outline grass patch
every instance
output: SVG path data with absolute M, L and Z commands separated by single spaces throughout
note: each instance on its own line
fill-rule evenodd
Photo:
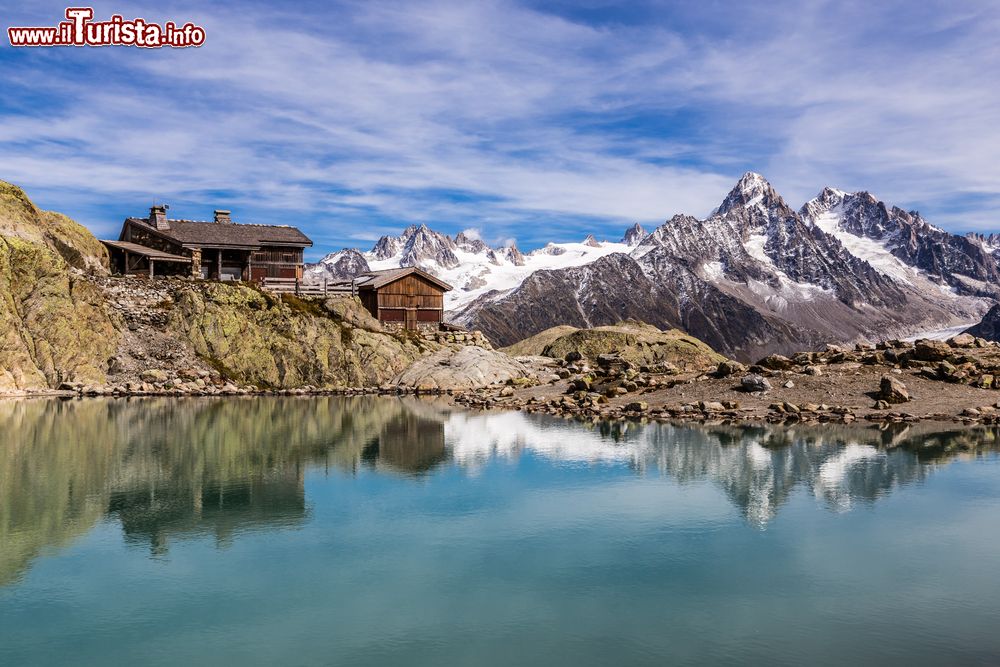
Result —
M 317 301 L 306 299 L 290 294 L 282 294 L 280 297 L 282 302 L 291 309 L 293 313 L 318 317 L 328 317 L 328 312 Z

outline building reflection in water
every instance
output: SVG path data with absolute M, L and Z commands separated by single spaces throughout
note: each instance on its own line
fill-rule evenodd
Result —
M 310 506 L 304 487 L 309 470 L 356 473 L 364 469 L 401 478 L 432 475 L 443 465 L 472 470 L 526 454 L 551 461 L 620 467 L 635 475 L 663 475 L 682 483 L 706 480 L 718 486 L 753 526 L 766 526 L 797 487 L 804 487 L 833 511 L 844 511 L 859 502 L 872 502 L 900 486 L 923 480 L 938 464 L 996 447 L 996 430 L 986 428 L 937 430 L 932 424 L 879 429 L 858 426 L 758 427 L 643 425 L 625 422 L 591 424 L 517 413 L 469 413 L 435 402 L 409 398 L 278 397 L 237 399 L 0 400 L 0 552 L 0 586 L 17 578 L 44 549 L 66 547 L 106 516 L 118 522 L 127 540 L 163 556 L 173 540 L 209 535 L 222 547 L 244 532 L 296 527 L 309 520 Z

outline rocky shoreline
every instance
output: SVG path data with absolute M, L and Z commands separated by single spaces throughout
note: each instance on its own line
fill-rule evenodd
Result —
M 822 352 L 803 352 L 790 357 L 771 355 L 748 367 L 733 361 L 723 361 L 714 369 L 684 373 L 675 369 L 636 366 L 613 352 L 588 360 L 573 352 L 561 360 L 550 360 L 547 379 L 535 384 L 515 380 L 502 387 L 491 387 L 457 394 L 454 402 L 470 409 L 499 409 L 568 416 L 590 420 L 621 420 L 628 419 L 725 423 L 820 423 L 949 421 L 967 424 L 1000 424 L 1000 344 L 964 334 L 947 340 L 889 341 L 845 347 L 829 345 Z
M 520 357 L 516 360 L 531 372 L 480 388 L 468 389 L 420 384 L 386 384 L 364 387 L 305 387 L 279 389 L 237 385 L 213 371 L 195 370 L 169 378 L 156 369 L 143 372 L 142 381 L 104 386 L 65 383 L 57 389 L 3 395 L 71 398 L 165 396 L 183 397 L 242 396 L 417 395 L 440 396 L 458 406 L 475 410 L 515 410 L 595 421 L 641 420 L 725 424 L 768 423 L 903 423 L 939 421 L 967 424 L 1000 424 L 1000 344 L 962 334 L 947 341 L 891 341 L 848 348 L 830 345 L 822 352 L 805 352 L 789 357 L 770 355 L 750 367 L 727 359 L 712 369 L 681 370 L 670 364 L 642 366 L 630 362 L 617 352 L 600 354 L 590 360 L 573 351 L 563 359 Z

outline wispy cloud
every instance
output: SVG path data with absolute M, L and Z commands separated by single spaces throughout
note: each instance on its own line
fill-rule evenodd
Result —
M 183 215 L 196 218 L 223 204 L 245 219 L 299 223 L 324 247 L 359 243 L 416 221 L 454 232 L 474 226 L 487 238 L 517 237 L 522 246 L 577 236 L 586 231 L 617 238 L 626 222 L 655 223 L 677 212 L 708 213 L 745 168 L 760 170 L 796 205 L 826 184 L 869 189 L 901 206 L 922 208 L 937 222 L 960 230 L 990 226 L 990 208 L 1000 196 L 997 115 L 1000 97 L 991 84 L 1000 61 L 995 39 L 998 11 L 986 4 L 958 11 L 946 4 L 771 3 L 766 11 L 733 3 L 719 11 L 739 14 L 739 21 L 724 21 L 680 3 L 653 6 L 637 20 L 626 7 L 583 16 L 497 0 L 483 3 L 346 3 L 303 10 L 268 4 L 230 7 L 167 3 L 128 11 L 159 20 L 190 18 L 208 27 L 209 41 L 199 50 L 153 52 L 122 49 L 28 52 L 0 49 L 5 98 L 0 104 L 0 177 L 20 183 L 45 205 L 74 214 L 104 234 L 154 198 L 170 200 Z M 45 11 L 32 4 L 30 21 L 45 20 Z M 125 9 L 95 6 L 98 17 Z M 48 2 L 54 22 L 63 9 Z

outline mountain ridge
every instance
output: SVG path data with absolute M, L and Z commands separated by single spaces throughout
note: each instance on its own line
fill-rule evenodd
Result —
M 917 213 L 886 204 L 867 191 L 850 193 L 827 186 L 796 211 L 759 173 L 746 172 L 706 219 L 679 213 L 649 232 L 636 222 L 617 242 L 599 241 L 591 234 L 578 243 L 551 243 L 523 255 L 515 246 L 492 248 L 476 236 L 463 232 L 451 238 L 424 225 L 409 226 L 400 237 L 383 236 L 370 252 L 334 253 L 307 270 L 310 279 L 351 278 L 365 260 L 371 269 L 418 265 L 456 286 L 445 302 L 452 320 L 484 331 L 496 344 L 507 345 L 556 325 L 597 326 L 635 317 L 662 327 L 679 327 L 728 354 L 747 359 L 756 354 L 879 337 L 904 335 L 976 321 L 1000 295 L 1000 236 L 954 235 L 931 224 Z

